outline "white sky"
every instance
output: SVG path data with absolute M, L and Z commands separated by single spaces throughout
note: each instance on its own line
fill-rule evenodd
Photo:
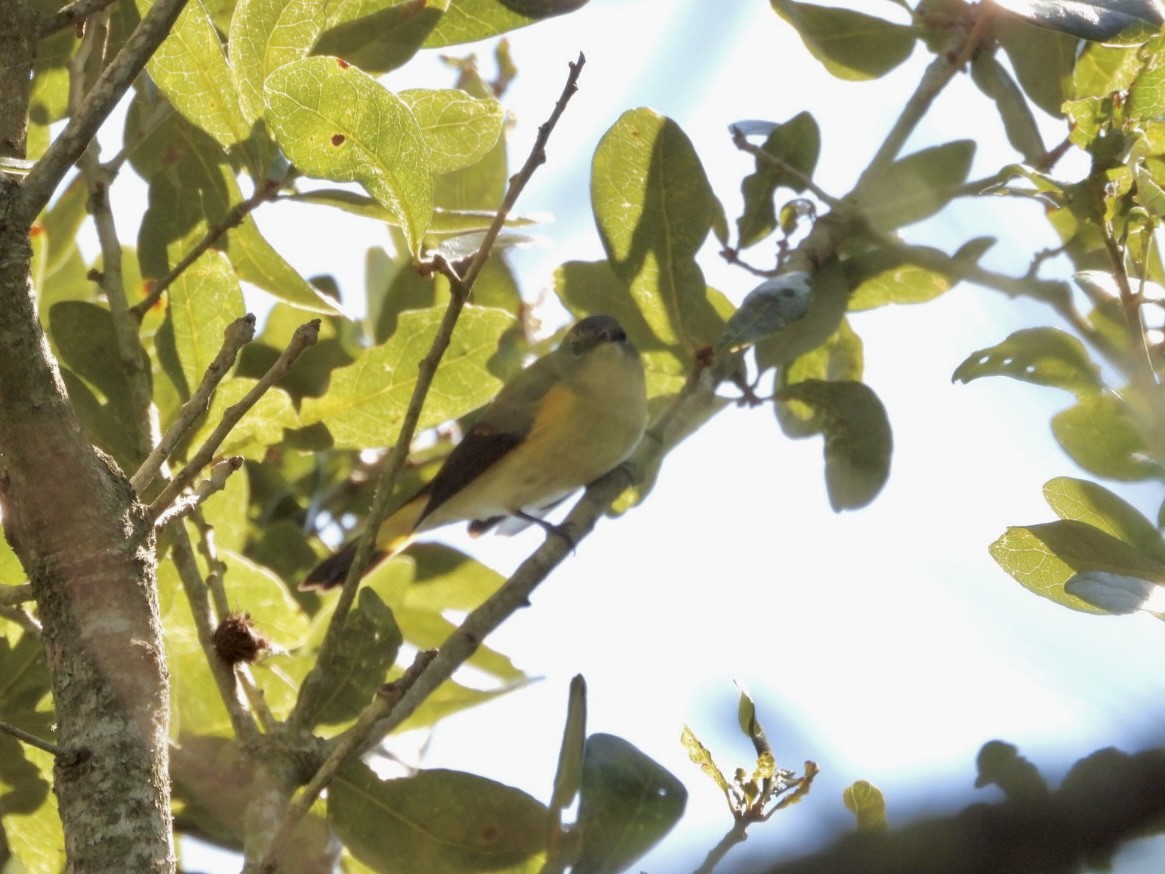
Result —
M 1151 617 L 1099 618 L 1076 614 L 1031 595 L 996 566 L 985 550 L 1007 525 L 1052 520 L 1039 490 L 1054 475 L 1083 476 L 1052 441 L 1047 419 L 1068 397 L 1001 379 L 953 386 L 949 375 L 968 354 L 1049 317 L 1042 310 L 1005 301 L 996 293 L 962 286 L 935 303 L 855 315 L 851 323 L 866 342 L 866 378 L 887 404 L 896 448 L 890 483 L 870 508 L 837 517 L 827 507 L 819 441 L 790 442 L 765 410 L 729 410 L 671 455 L 647 504 L 599 529 L 490 642 L 543 682 L 439 725 L 425 763 L 482 773 L 548 799 L 571 676 L 581 671 L 589 684 L 589 729 L 622 735 L 674 772 L 690 790 L 682 827 L 636 867 L 657 872 L 692 870 L 731 824 L 724 801 L 679 746 L 680 727 L 689 724 L 726 770 L 751 765 L 750 748 L 735 728 L 736 678 L 748 685 L 782 766 L 814 759 L 823 770 L 808 801 L 751 830 L 749 843 L 724 868 L 752 853 L 802 853 L 850 825 L 840 791 L 855 779 L 868 779 L 884 789 L 892 824 L 928 809 L 955 809 L 971 801 L 975 754 L 992 737 L 1014 742 L 1049 778 L 1058 779 L 1075 759 L 1110 743 L 1131 750 L 1160 742 L 1161 664 L 1165 664 L 1163 627 Z M 731 220 L 739 213 L 739 181 L 751 165 L 731 144 L 726 126 L 747 117 L 782 121 L 807 108 L 824 131 L 817 181 L 836 195 L 848 191 L 930 58 L 922 54 L 878 83 L 836 84 L 763 0 L 592 0 L 582 11 L 509 36 L 520 73 L 505 101 L 520 120 L 509 141 L 516 164 L 562 88 L 568 62 L 582 49 L 588 58 L 580 86 L 518 211 L 554 213 L 544 246 L 516 254 L 520 280 L 528 299 L 550 286 L 552 269 L 564 260 L 602 257 L 587 198 L 590 156 L 602 134 L 625 108 L 646 105 L 674 117 L 691 137 Z M 284 254 L 306 274 L 331 272 L 354 301 L 363 299 L 363 254 L 384 238 L 370 223 L 287 205 L 261 211 L 257 220 Z M 1012 252 L 992 253 L 994 267 L 1022 273 L 1027 252 L 1052 241 L 1034 206 L 993 201 L 942 223 L 903 231 L 907 240 L 953 247 L 984 232 L 1024 238 Z M 955 82 L 913 147 L 965 136 L 1003 140 L 983 101 L 965 79 Z M 504 572 L 537 546 L 540 535 L 528 532 L 513 539 L 456 540 L 458 545 Z M 738 301 L 756 281 L 721 264 L 712 243 L 701 261 L 710 282 Z M 385 80 L 393 88 L 448 86 L 451 75 L 423 62 Z M 1123 853 L 1118 872 L 1159 871 L 1165 853 L 1149 842 Z M 993 154 L 980 153 L 973 176 L 1018 159 L 1001 144 Z M 1119 490 L 1153 516 L 1160 490 Z M 867 3 L 870 12 L 894 14 L 894 3 Z M 487 71 L 493 43 L 476 48 Z M 997 800 L 991 789 L 973 799 Z

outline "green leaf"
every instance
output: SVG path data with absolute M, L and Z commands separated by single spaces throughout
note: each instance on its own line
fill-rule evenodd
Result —
M 304 643 L 308 633 L 309 621 L 303 610 L 282 581 L 270 570 L 237 553 L 221 549 L 219 558 L 226 566 L 224 579 L 232 611 L 248 613 L 260 631 L 278 647 L 289 650 L 297 648 Z
M 188 396 L 200 383 L 208 367 L 223 346 L 225 328 L 245 314 L 245 306 L 237 277 L 226 256 L 217 250 L 208 250 L 174 281 L 169 290 L 168 320 L 172 323 L 174 340 L 185 384 L 183 394 Z
M 438 4 L 419 3 L 414 0 L 341 0 L 328 4 L 327 29 L 315 46 L 313 54 L 343 57 L 370 73 L 379 74 L 400 67 L 412 57 L 422 45 L 444 13 Z
M 355 718 L 372 700 L 385 681 L 387 673 L 395 661 L 404 639 L 391 609 L 369 588 L 361 587 L 356 606 L 346 618 L 343 631 L 333 658 L 325 667 L 327 693 L 319 702 L 315 712 L 303 714 L 312 724 L 339 724 Z M 317 629 L 326 629 L 326 623 L 317 620 Z M 332 610 L 327 610 L 326 615 L 330 618 Z
M 146 68 L 153 80 L 180 114 L 209 134 L 225 149 L 249 138 L 250 126 L 240 106 L 240 99 L 217 32 L 201 0 L 192 0 L 185 8 L 168 36 L 151 57 Z M 138 11 L 144 14 L 151 4 L 150 0 L 136 0 Z
M 703 169 L 689 139 L 675 122 L 646 108 L 626 111 L 601 139 L 592 160 L 591 201 L 606 254 L 616 275 L 629 287 L 631 295 L 657 338 L 668 347 L 679 347 L 686 352 L 717 340 L 723 329 L 723 319 L 709 298 L 709 291 L 695 257 L 706 238 L 719 208 Z
M 4 812 L 3 826 L 5 839 L 12 856 L 6 867 L 19 871 L 38 872 L 54 872 L 67 870 L 67 861 L 64 849 L 65 843 L 55 794 L 48 792 L 43 803 L 33 809 L 26 810 L 20 809 Z M 21 753 L 25 760 L 36 768 L 40 781 L 46 784 L 53 778 L 54 756 L 36 748 L 24 747 Z M 13 805 L 19 808 L 30 806 L 15 803 L 28 800 L 27 787 L 23 787 Z M 0 749 L 0 756 L 9 751 Z
M 1069 477 L 1058 477 L 1044 484 L 1043 492 L 1048 504 L 1061 518 L 1083 522 L 1117 538 L 1157 561 L 1165 564 L 1165 542 L 1155 525 L 1124 500 L 1099 484 Z
M 1056 522 L 1009 528 L 988 550 L 998 564 L 1022 585 L 1038 595 L 1080 612 L 1096 613 L 1107 612 L 1064 590 L 1065 586 L 1077 573 L 1098 572 L 1154 581 L 1165 581 L 1165 565 L 1159 564 L 1139 551 L 1101 530 L 1083 522 L 1072 520 L 1061 520 Z
M 608 734 L 593 734 L 586 740 L 578 821 L 580 854 L 572 870 L 573 874 L 614 874 L 625 870 L 660 840 L 679 821 L 686 803 L 687 794 L 682 784 L 670 773 L 625 740 Z
M 286 430 L 293 430 L 301 425 L 289 395 L 280 388 L 272 387 L 266 391 L 238 422 L 216 451 L 216 456 L 241 455 L 253 461 L 261 461 L 269 448 L 283 443 Z M 222 382 L 217 389 L 201 426 L 190 441 L 193 446 L 199 446 L 218 425 L 227 409 L 240 401 L 255 385 L 257 380 L 241 377 L 233 377 Z
M 584 6 L 588 0 L 448 0 L 447 10 L 425 43 L 426 47 L 441 47 L 454 44 L 474 42 L 531 24 L 543 19 L 571 12 Z
M 423 133 L 405 103 L 359 69 L 338 58 L 312 57 L 286 64 L 268 76 L 264 88 L 268 122 L 287 157 L 305 174 L 335 181 L 357 181 L 384 206 L 399 217 L 411 253 L 417 255 L 433 209 L 431 164 Z
M 845 260 L 846 275 L 852 289 L 847 308 L 854 312 L 872 309 L 889 304 L 911 304 L 924 303 L 939 297 L 954 285 L 948 276 L 911 263 L 903 262 L 891 253 L 878 249 Z
M 1102 387 L 1099 368 L 1092 360 L 1082 342 L 1075 337 L 1056 328 L 1035 328 L 1016 331 L 1000 344 L 976 351 L 966 358 L 953 373 L 952 380 L 966 383 L 985 376 L 1006 376 L 1023 381 L 1067 390 L 1082 398 L 1094 397 Z
M 443 316 L 439 311 L 411 311 L 400 314 L 398 331 L 387 343 L 363 351 L 352 365 L 333 371 L 329 390 L 320 398 L 306 398 L 301 409 L 302 425 L 325 422 L 338 448 L 366 448 L 391 444 L 405 412 L 415 383 L 417 363 L 426 355 Z M 461 416 L 491 399 L 501 385 L 490 373 L 487 366 L 498 347 L 499 338 L 515 324 L 510 313 L 466 306 L 436 376 L 418 426 L 422 430 Z
M 111 314 L 105 307 L 82 301 L 63 301 L 52 306 L 49 313 L 50 334 L 62 361 L 75 373 L 101 392 L 113 411 L 130 419 L 132 407 L 125 371 L 120 358 L 116 334 Z
M 773 199 L 777 188 L 784 187 L 799 193 L 806 189 L 798 180 L 757 157 L 755 172 L 743 179 L 741 186 L 745 209 L 737 222 L 740 248 L 745 248 L 764 238 L 776 228 L 776 219 Z M 762 147 L 763 151 L 782 161 L 806 176 L 812 176 L 820 153 L 820 131 L 814 117 L 807 112 L 802 112 L 782 124 L 775 126 Z
M 780 370 L 778 386 L 785 387 L 809 380 L 860 381 L 864 371 L 864 350 L 862 340 L 852 329 L 847 319 L 843 318 L 836 333 L 814 350 L 799 357 Z M 775 411 L 778 423 L 785 434 L 795 440 L 821 433 L 822 417 L 812 405 L 796 400 L 776 402 Z
M 873 500 L 888 479 L 892 446 L 891 430 L 884 406 L 871 389 L 860 382 L 840 381 L 805 380 L 782 388 L 776 394 L 781 401 L 798 400 L 810 405 L 820 415 L 825 441 L 825 477 L 831 505 L 835 511 L 860 508 Z
M 505 114 L 500 102 L 493 99 L 477 99 L 462 91 L 454 89 L 439 90 L 413 90 L 401 92 L 399 96 L 416 118 L 428 147 L 434 173 L 445 173 L 471 166 L 481 160 L 495 145 L 501 135 Z
M 1077 464 L 1095 474 L 1118 480 L 1135 481 L 1157 476 L 1161 473 L 1162 465 L 1147 458 L 1145 441 L 1125 400 L 1111 392 L 1081 399 L 1077 404 L 1055 415 L 1052 420 L 1052 430 L 1059 444 Z
M 1047 29 L 1034 26 L 1010 16 L 994 17 L 992 24 L 992 32 L 1006 53 L 1022 89 L 1035 105 L 1053 117 L 1062 118 L 1061 105 L 1072 95 L 1072 81 L 1080 41 L 1073 37 Z
M 305 57 L 322 31 L 327 0 L 239 0 L 231 17 L 229 45 L 231 70 L 244 115 L 251 124 L 262 117 L 264 111 L 263 84 L 268 75 L 282 65 Z
M 881 791 L 875 785 L 863 780 L 858 780 L 843 791 L 843 801 L 847 809 L 854 813 L 858 830 L 884 830 L 887 826 L 885 800 Z
M 807 49 L 834 77 L 855 81 L 874 79 L 886 74 L 908 58 L 915 46 L 916 34 L 915 28 L 895 24 L 882 19 L 849 10 L 818 6 L 786 0 L 770 0 L 774 11 L 796 29 Z
M 564 729 L 550 805 L 552 810 L 561 811 L 572 803 L 580 788 L 586 729 L 586 684 L 582 674 L 577 674 L 571 680 L 566 723 Z
M 137 118 L 147 110 L 135 99 L 127 120 L 127 138 L 136 136 L 131 132 L 143 125 L 141 145 L 130 154 L 136 170 L 150 181 L 149 208 L 142 224 L 139 253 L 144 275 L 161 277 L 205 235 L 210 226 L 219 224 L 233 207 L 243 200 L 234 172 L 214 140 L 175 115 L 153 127 Z M 248 215 L 226 234 L 227 253 L 239 277 L 294 307 L 311 312 L 337 313 L 337 305 L 301 277 L 262 237 L 252 215 Z
M 420 771 L 415 777 L 381 781 L 367 766 L 354 761 L 343 768 L 328 787 L 328 816 L 342 842 L 359 859 L 382 874 L 462 874 L 466 872 L 511 870 L 545 851 L 547 808 L 522 791 L 476 775 L 440 769 Z
M 1037 123 L 1022 93 L 1005 68 L 993 55 L 984 52 L 976 55 L 971 62 L 972 80 L 984 94 L 994 101 L 1009 143 L 1022 154 L 1025 160 L 1034 163 L 1041 159 L 1046 151 Z
M 958 140 L 916 152 L 891 164 L 884 172 L 863 179 L 853 196 L 859 210 L 874 226 L 891 230 L 920 221 L 941 210 L 952 198 L 967 178 L 976 146 L 973 140 Z
M 1072 71 L 1071 91 L 1067 95 L 1077 100 L 1106 97 L 1117 91 L 1127 90 L 1143 67 L 1137 48 L 1092 43 L 1088 43 L 1073 67 L 1069 67 Z

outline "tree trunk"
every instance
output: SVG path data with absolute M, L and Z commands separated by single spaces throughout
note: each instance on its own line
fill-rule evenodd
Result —
M 69 871 L 173 871 L 167 750 L 169 699 L 154 574 L 155 536 L 123 473 L 91 446 L 68 400 L 58 368 L 38 320 L 30 270 L 29 229 L 35 217 L 27 214 L 19 178 L 0 172 L 0 502 L 5 534 L 27 571 L 43 631 L 58 727 L 54 783 L 64 830 Z M 30 74 L 38 22 L 31 0 L 15 0 L 0 18 L 0 96 L 0 155 L 23 158 Z

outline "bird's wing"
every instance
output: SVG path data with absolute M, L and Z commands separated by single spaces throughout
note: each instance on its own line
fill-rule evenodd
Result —
M 557 362 L 553 355 L 547 355 L 516 375 L 502 390 L 450 454 L 428 487 L 429 500 L 419 518 L 417 524 L 522 443 L 528 435 L 546 396 L 560 381 Z

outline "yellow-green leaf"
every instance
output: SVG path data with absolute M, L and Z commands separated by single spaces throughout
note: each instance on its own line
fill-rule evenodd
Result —
M 354 363 L 333 372 L 328 390 L 322 397 L 305 399 L 300 416 L 303 424 L 325 423 L 339 448 L 365 448 L 392 444 L 416 382 L 418 362 L 428 351 L 443 315 L 438 311 L 409 311 L 400 314 L 397 332 L 386 343 L 363 351 Z M 497 310 L 465 307 L 436 376 L 419 423 L 421 430 L 459 417 L 490 400 L 501 385 L 486 366 L 497 350 L 500 337 L 514 325 L 513 315 Z
M 226 256 L 217 250 L 208 250 L 170 286 L 168 314 L 173 327 L 174 341 L 187 390 L 192 391 L 199 385 L 208 367 L 223 346 L 225 328 L 246 312 L 238 280 Z
M 480 160 L 493 148 L 501 134 L 505 113 L 500 103 L 493 99 L 479 99 L 457 89 L 427 90 L 418 89 L 401 92 L 399 96 L 412 112 L 428 145 L 433 173 L 446 173 L 473 165 Z
M 915 29 L 854 11 L 785 0 L 770 0 L 774 11 L 796 29 L 809 52 L 822 63 L 831 74 L 845 80 L 867 80 L 882 76 L 906 60 L 912 51 L 916 40 Z
M 591 200 L 603 244 L 614 273 L 628 286 L 633 299 L 657 338 L 667 346 L 689 350 L 715 341 L 722 333 L 724 320 L 709 298 L 709 290 L 694 257 L 705 240 L 720 208 L 691 142 L 675 122 L 647 108 L 627 111 L 602 137 L 592 160 Z
M 356 181 L 399 218 L 410 250 L 416 256 L 433 208 L 431 163 L 424 135 L 406 104 L 367 74 L 337 57 L 311 57 L 285 64 L 268 76 L 264 88 L 267 120 L 287 157 L 305 174 L 335 181 Z
M 201 0 L 190 0 L 169 34 L 146 65 L 150 76 L 180 114 L 205 131 L 224 147 L 228 148 L 246 139 L 250 133 L 250 127 L 240 107 L 240 99 L 217 32 Z M 151 4 L 150 0 L 136 0 L 139 12 L 146 12 Z
M 264 111 L 263 84 L 269 74 L 282 65 L 306 56 L 322 30 L 327 0 L 239 0 L 232 15 L 229 40 L 231 69 L 245 117 L 252 123 L 262 117 Z
M 410 778 L 382 781 L 364 764 L 354 761 L 343 768 L 328 787 L 328 816 L 342 842 L 356 857 L 383 874 L 464 874 L 475 871 L 508 870 L 545 851 L 547 808 L 522 791 L 473 774 L 436 769 L 422 771 Z

